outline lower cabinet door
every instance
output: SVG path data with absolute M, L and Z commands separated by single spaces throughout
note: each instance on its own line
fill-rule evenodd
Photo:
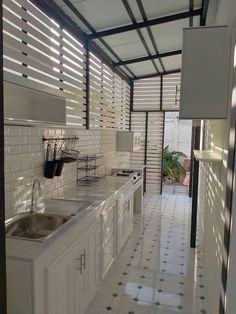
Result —
M 102 257 L 103 263 L 103 270 L 102 268 L 103 273 L 103 277 L 104 277 L 110 266 L 113 260 L 114 256 L 114 244 L 115 246 L 114 239 L 114 234 L 112 231 L 107 237 L 102 247 L 103 247 Z
M 100 232 L 99 223 L 96 223 L 96 224 L 92 226 L 93 227 L 89 229 L 88 234 L 87 248 L 86 261 L 87 278 L 88 288 L 88 303 L 90 302 L 96 291 L 98 287 L 101 275 L 100 272 L 101 272 L 100 259 Z
M 99 224 L 95 223 L 74 244 L 65 252 L 63 256 L 59 258 L 47 268 L 47 285 L 45 293 L 47 294 L 47 310 L 46 314 L 84 314 L 88 305 L 96 291 L 100 277 L 100 266 L 99 233 Z
M 132 231 L 133 227 L 133 197 L 132 197 L 128 200 L 127 204 L 128 202 L 126 209 L 126 226 L 127 224 L 126 233 L 127 233 L 126 236 L 128 237 Z
M 78 253 L 74 260 L 74 302 L 75 314 L 83 314 L 85 311 L 87 304 L 88 287 L 87 283 L 86 268 L 85 264 L 86 262 L 86 254 L 87 244 L 85 239 L 79 242 Z
M 73 265 L 71 262 L 71 256 L 67 254 L 62 257 L 63 258 L 58 259 L 52 264 L 47 268 L 47 284 L 46 291 L 41 291 L 47 295 L 46 300 L 47 314 L 74 314 L 74 302 L 73 279 Z

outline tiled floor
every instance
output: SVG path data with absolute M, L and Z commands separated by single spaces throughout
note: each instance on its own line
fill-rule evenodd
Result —
M 168 194 L 173 194 L 188 195 L 189 190 L 189 186 L 182 185 L 178 184 L 163 184 L 163 193 Z
M 189 248 L 189 238 L 190 200 L 187 196 L 181 195 L 170 195 L 164 194 L 160 197 L 151 195 L 145 197 L 145 212 L 142 223 L 140 216 L 135 215 L 134 224 L 134 230 L 132 235 L 115 261 L 88 309 L 87 314 L 103 314 L 107 313 L 124 314 L 168 314 L 177 313 L 188 314 L 197 313 L 201 314 L 208 313 L 206 290 L 202 260 L 200 249 L 194 250 Z

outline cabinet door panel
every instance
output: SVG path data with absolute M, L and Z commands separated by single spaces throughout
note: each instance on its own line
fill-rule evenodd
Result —
M 97 223 L 93 228 L 89 236 L 88 245 L 88 249 L 86 257 L 86 267 L 88 274 L 88 291 L 89 303 L 98 286 L 100 277 L 100 245 L 99 228 L 99 224 Z
M 70 262 L 70 256 L 66 255 L 62 259 L 58 260 L 52 265 L 47 269 L 48 282 L 47 305 L 47 314 L 74 314 L 73 307 L 73 301 L 72 278 L 73 266 Z
M 114 256 L 114 235 L 112 232 L 107 238 L 105 242 L 103 244 L 103 277 L 109 268 Z

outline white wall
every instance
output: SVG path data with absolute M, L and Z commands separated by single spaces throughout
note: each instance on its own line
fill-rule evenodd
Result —
M 53 179 L 47 179 L 43 177 L 45 151 L 42 140 L 43 136 L 49 137 L 52 136 L 79 136 L 79 143 L 74 147 L 79 150 L 81 155 L 86 154 L 102 153 L 104 155 L 105 171 L 109 176 L 111 168 L 123 167 L 128 166 L 130 159 L 130 153 L 120 152 L 116 152 L 116 131 L 108 130 L 82 130 L 66 128 L 65 129 L 55 128 L 25 127 L 21 126 L 5 126 L 5 171 L 6 219 L 26 209 L 29 205 L 31 195 L 32 183 L 35 178 L 39 178 L 42 184 L 44 197 L 56 197 L 60 191 L 71 185 L 75 185 L 77 176 L 76 171 L 76 163 L 66 164 L 61 177 L 56 177 Z
M 164 138 L 164 147 L 168 145 L 169 145 L 170 150 L 180 151 L 185 153 L 188 157 L 190 157 L 191 145 L 191 137 L 192 125 L 192 121 L 188 120 L 179 120 L 178 117 L 178 113 L 166 113 L 165 123 Z
M 224 120 L 212 120 L 206 121 L 206 134 L 205 136 L 206 148 L 219 151 L 222 155 L 223 163 L 201 164 L 200 169 L 199 203 L 200 236 L 204 251 L 204 255 L 206 270 L 206 274 L 208 286 L 208 296 L 210 311 L 211 314 L 215 314 L 219 313 L 219 302 L 221 290 L 221 274 L 223 257 L 225 252 L 223 241 L 224 234 L 225 212 L 226 181 L 227 167 L 227 160 L 229 133 L 229 119 Z M 216 11 L 216 7 L 217 1 L 212 1 L 209 9 L 214 11 L 209 14 L 211 21 L 207 23 L 211 25 L 215 15 L 215 20 L 213 24 L 220 25 L 231 25 L 233 20 L 236 15 L 236 0 L 220 0 Z M 231 102 L 229 99 L 229 113 L 230 111 Z

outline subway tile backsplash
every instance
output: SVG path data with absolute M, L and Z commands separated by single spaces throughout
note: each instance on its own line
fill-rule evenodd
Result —
M 111 168 L 122 167 L 128 167 L 130 160 L 130 154 L 125 152 L 116 152 L 116 131 L 110 130 L 82 130 L 67 128 L 46 128 L 23 126 L 16 126 L 10 125 L 5 127 L 5 198 L 6 218 L 9 218 L 20 212 L 24 211 L 29 207 L 31 195 L 32 183 L 35 178 L 39 178 L 43 189 L 43 195 L 48 198 L 56 197 L 59 192 L 67 187 L 72 186 L 76 184 L 77 175 L 76 171 L 77 163 L 65 164 L 62 175 L 53 179 L 46 179 L 43 175 L 45 155 L 45 147 L 42 140 L 43 136 L 47 137 L 54 136 L 79 136 L 79 143 L 72 147 L 80 151 L 80 155 L 99 153 L 104 156 L 104 168 L 102 170 L 107 175 L 111 173 Z

